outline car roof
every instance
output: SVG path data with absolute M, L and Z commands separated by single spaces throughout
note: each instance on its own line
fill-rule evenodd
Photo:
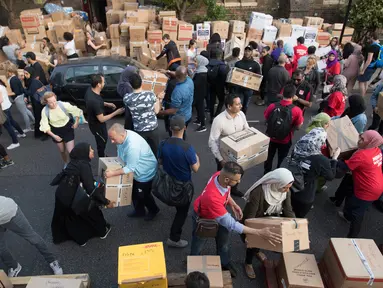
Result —
M 86 64 L 96 64 L 98 65 L 103 63 L 119 65 L 127 66 L 128 65 L 133 65 L 140 69 L 149 69 L 139 62 L 129 57 L 120 56 L 116 55 L 117 56 L 100 56 L 86 57 L 82 57 L 75 59 L 70 59 L 65 63 L 57 66 L 63 68 L 67 66 L 78 66 Z

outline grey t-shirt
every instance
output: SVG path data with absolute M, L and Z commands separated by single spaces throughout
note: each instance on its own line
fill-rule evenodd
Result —
M 6 55 L 9 60 L 15 64 L 16 64 L 16 61 L 15 50 L 20 48 L 19 46 L 15 44 L 10 44 L 12 45 L 3 46 L 2 50 Z
M 8 223 L 16 214 L 18 207 L 14 200 L 10 198 L 2 196 L 0 196 L 0 225 L 2 225 Z

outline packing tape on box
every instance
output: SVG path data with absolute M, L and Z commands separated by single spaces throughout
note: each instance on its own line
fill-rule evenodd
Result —
M 351 239 L 351 241 L 354 246 L 355 250 L 356 250 L 358 255 L 370 277 L 369 281 L 367 283 L 368 286 L 372 286 L 374 282 L 374 275 L 372 270 L 366 259 L 366 258 L 363 253 L 358 246 L 356 242 L 356 239 Z
M 131 184 L 106 184 L 105 187 L 108 188 L 125 188 L 130 187 L 133 185 Z

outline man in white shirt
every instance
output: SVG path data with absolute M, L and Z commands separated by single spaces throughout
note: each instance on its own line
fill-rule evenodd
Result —
M 221 170 L 226 162 L 222 156 L 220 152 L 220 148 L 219 146 L 221 138 L 246 129 L 249 128 L 246 118 L 245 114 L 241 110 L 242 106 L 240 98 L 236 94 L 231 94 L 226 97 L 225 102 L 226 110 L 222 112 L 216 117 L 214 119 L 211 129 L 209 139 L 209 146 L 215 158 L 217 165 L 217 171 Z M 242 197 L 244 195 L 237 189 L 237 185 L 231 188 L 231 195 Z

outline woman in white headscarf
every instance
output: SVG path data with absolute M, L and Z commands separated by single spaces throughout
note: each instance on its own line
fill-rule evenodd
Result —
M 283 168 L 279 168 L 266 174 L 248 189 L 244 196 L 246 203 L 243 213 L 243 222 L 247 219 L 264 217 L 269 216 L 281 216 L 295 218 L 295 214 L 292 209 L 290 192 L 289 190 L 293 183 L 294 179 L 293 174 L 287 169 Z M 246 252 L 245 269 L 247 276 L 252 279 L 256 278 L 252 263 L 254 253 L 260 261 L 266 261 L 266 256 L 257 248 L 248 248 Z

